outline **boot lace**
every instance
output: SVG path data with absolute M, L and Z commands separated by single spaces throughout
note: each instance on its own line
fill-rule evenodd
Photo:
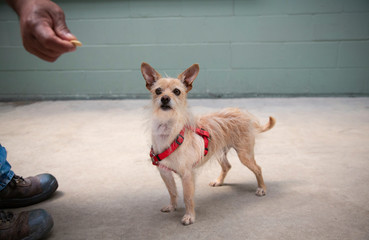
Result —
M 2 223 L 10 222 L 13 218 L 14 216 L 15 215 L 11 212 L 0 211 L 0 219 Z
M 15 175 L 14 176 L 12 180 L 16 182 L 17 183 L 25 181 L 23 180 L 25 179 L 21 176 Z
M 14 187 L 18 184 L 25 181 L 23 177 L 22 176 L 14 175 L 9 184 L 10 186 Z

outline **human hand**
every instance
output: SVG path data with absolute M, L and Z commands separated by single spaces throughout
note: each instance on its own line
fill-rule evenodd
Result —
M 24 48 L 29 52 L 46 61 L 53 62 L 64 53 L 73 51 L 77 48 L 70 41 L 77 38 L 72 34 L 70 32 L 65 22 L 65 16 L 63 10 L 55 3 L 49 0 L 7 0 L 8 4 L 16 11 L 20 19 L 20 27 Z

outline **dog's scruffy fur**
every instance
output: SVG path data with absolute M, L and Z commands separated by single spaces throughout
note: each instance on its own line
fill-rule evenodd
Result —
M 147 63 L 142 63 L 141 69 L 147 88 L 152 93 L 152 146 L 155 154 L 159 154 L 168 148 L 182 129 L 186 127 L 183 144 L 168 157 L 161 161 L 158 168 L 161 176 L 169 192 L 170 198 L 170 204 L 162 208 L 161 212 L 173 212 L 177 206 L 177 189 L 172 173 L 169 169 L 175 170 L 182 180 L 184 200 L 186 212 L 182 220 L 183 225 L 192 224 L 195 220 L 194 187 L 194 170 L 212 157 L 216 157 L 222 168 L 220 176 L 215 181 L 210 183 L 210 186 L 221 186 L 231 166 L 226 156 L 230 148 L 235 149 L 241 162 L 255 174 L 258 185 L 255 195 L 262 196 L 266 194 L 266 187 L 263 180 L 261 168 L 256 163 L 254 157 L 255 134 L 271 129 L 275 123 L 275 119 L 271 117 L 266 125 L 262 126 L 255 117 L 236 108 L 230 108 L 195 118 L 187 108 L 187 94 L 192 88 L 192 83 L 199 73 L 199 66 L 195 63 L 176 78 L 164 78 Z M 204 157 L 204 139 L 192 130 L 199 126 L 210 133 L 209 150 L 208 154 Z

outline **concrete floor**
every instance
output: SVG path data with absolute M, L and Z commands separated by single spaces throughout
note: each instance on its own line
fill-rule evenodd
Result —
M 180 222 L 185 210 L 181 199 L 177 212 L 168 214 L 161 213 L 160 208 L 168 203 L 169 195 L 155 167 L 151 165 L 148 155 L 150 145 L 146 121 L 148 100 L 96 101 L 69 101 L 22 103 L 0 103 L 0 142 L 8 149 L 8 159 L 16 173 L 25 177 L 45 172 L 52 173 L 59 180 L 59 189 L 51 199 L 39 204 L 19 210 L 43 208 L 52 214 L 55 223 L 54 228 L 48 239 L 198 239 L 346 239 L 369 239 L 369 98 L 294 98 L 288 99 L 258 99 L 194 100 L 188 101 L 194 112 L 198 113 L 216 110 L 223 107 L 236 106 L 251 112 L 265 122 L 270 114 L 278 120 L 274 129 L 259 136 L 256 145 L 256 158 L 263 171 L 268 192 L 265 197 L 255 197 L 256 181 L 254 175 L 239 162 L 234 152 L 230 152 L 229 159 L 233 166 L 223 187 L 211 188 L 207 184 L 219 174 L 220 168 L 216 162 L 209 163 L 198 171 L 195 199 L 197 216 L 196 223 L 185 227 Z M 180 180 L 176 178 L 179 191 L 182 199 Z

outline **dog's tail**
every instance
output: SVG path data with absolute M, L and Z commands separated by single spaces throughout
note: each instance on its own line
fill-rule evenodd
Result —
M 274 127 L 274 126 L 276 122 L 275 118 L 274 118 L 270 116 L 269 118 L 269 122 L 266 124 L 262 126 L 260 124 L 256 123 L 255 124 L 255 128 L 261 133 L 269 130 Z

